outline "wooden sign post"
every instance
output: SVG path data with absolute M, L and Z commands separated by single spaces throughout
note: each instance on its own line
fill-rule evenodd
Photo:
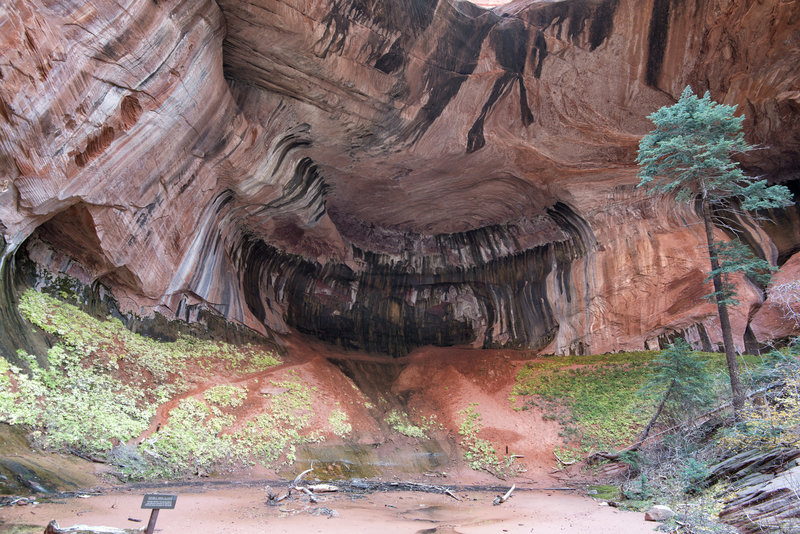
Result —
M 146 534 L 153 534 L 158 514 L 160 509 L 174 509 L 177 499 L 177 495 L 161 494 L 145 494 L 143 500 L 141 507 L 143 509 L 150 509 L 152 510 L 149 522 L 146 530 Z

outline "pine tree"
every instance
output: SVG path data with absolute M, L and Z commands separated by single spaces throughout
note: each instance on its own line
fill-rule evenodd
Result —
M 648 383 L 649 387 L 654 388 L 666 387 L 665 406 L 669 415 L 674 418 L 678 418 L 682 415 L 691 415 L 708 406 L 712 397 L 711 383 L 712 377 L 705 363 L 697 355 L 683 338 L 679 338 L 661 352 L 653 361 L 654 373 Z
M 714 286 L 713 296 L 716 301 L 731 384 L 734 409 L 738 412 L 744 404 L 744 392 L 740 380 L 728 309 L 736 293 L 725 285 L 724 274 L 739 270 L 736 265 L 750 260 L 730 258 L 725 266 L 721 265 L 720 247 L 713 235 L 713 208 L 753 210 L 791 205 L 791 194 L 784 185 L 768 185 L 766 181 L 745 175 L 737 163 L 730 158 L 733 153 L 748 151 L 754 148 L 745 141 L 742 129 L 743 118 L 734 116 L 736 107 L 715 103 L 707 92 L 699 99 L 687 85 L 676 105 L 662 107 L 648 117 L 656 127 L 640 141 L 637 161 L 640 166 L 640 186 L 646 186 L 650 193 L 673 194 L 678 201 L 689 202 L 699 201 L 705 229 L 707 246 L 711 269 L 709 274 Z
M 683 338 L 679 338 L 657 355 L 653 362 L 654 372 L 641 392 L 646 394 L 655 389 L 664 389 L 665 393 L 653 416 L 642 432 L 637 443 L 637 447 L 643 443 L 652 428 L 664 412 L 673 424 L 681 419 L 692 419 L 700 409 L 704 408 L 711 402 L 713 395 L 711 387 L 712 377 L 705 363 L 699 359 L 697 355 Z

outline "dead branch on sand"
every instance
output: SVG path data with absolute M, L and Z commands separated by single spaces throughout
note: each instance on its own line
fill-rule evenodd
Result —
M 510 498 L 512 493 L 515 489 L 516 488 L 515 483 L 503 496 L 499 496 L 499 494 L 494 500 L 492 504 L 496 506 L 505 502 Z
M 566 466 L 572 465 L 576 463 L 577 461 L 578 460 L 567 461 L 563 460 L 554 450 L 553 452 L 554 456 L 561 465 Z

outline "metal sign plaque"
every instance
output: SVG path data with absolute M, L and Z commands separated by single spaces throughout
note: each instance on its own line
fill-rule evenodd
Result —
M 142 509 L 174 509 L 177 501 L 177 495 L 163 494 L 145 494 L 141 506 Z

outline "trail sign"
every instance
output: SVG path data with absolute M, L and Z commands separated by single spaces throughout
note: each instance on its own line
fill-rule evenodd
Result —
M 146 530 L 146 534 L 153 534 L 158 514 L 160 509 L 174 509 L 177 499 L 177 495 L 163 494 L 145 494 L 141 506 L 142 509 L 150 509 L 152 510 L 149 522 Z
M 174 509 L 178 495 L 162 494 L 145 494 L 143 500 L 141 507 L 143 509 Z

